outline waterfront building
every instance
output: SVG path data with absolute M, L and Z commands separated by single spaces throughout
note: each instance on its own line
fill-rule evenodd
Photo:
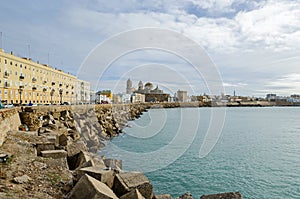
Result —
M 143 84 L 141 80 L 138 85 L 138 89 L 134 91 L 134 93 L 141 94 L 143 94 L 145 97 L 145 102 L 168 102 L 170 95 L 163 92 L 163 90 L 159 89 L 159 88 L 157 85 L 155 89 L 152 88 L 154 87 L 153 84 L 151 82 L 147 82 L 143 87 Z
M 187 91 L 183 91 L 179 90 L 177 92 L 177 100 L 180 102 L 187 102 L 188 100 Z
M 0 49 L 0 94 L 1 102 L 5 104 L 26 104 L 30 103 L 37 104 L 57 104 L 65 102 L 71 103 L 75 103 L 76 99 L 75 90 L 78 79 L 74 76 L 59 69 L 53 68 L 48 65 L 33 61 L 29 58 L 23 58 L 15 56 L 13 52 L 7 53 L 2 49 Z M 88 83 L 85 84 L 84 90 L 88 89 Z M 88 99 L 89 93 L 85 99 L 84 100 Z
M 131 96 L 131 103 L 144 103 L 145 101 L 145 95 L 143 94 L 137 93 L 133 93 Z
M 90 82 L 88 82 L 83 80 L 77 79 L 76 82 L 76 87 L 75 92 L 76 92 L 75 96 L 75 100 L 76 104 L 85 104 L 90 103 Z
M 101 90 L 103 91 L 98 91 L 96 94 L 96 103 L 111 103 L 112 101 L 113 95 L 111 90 Z

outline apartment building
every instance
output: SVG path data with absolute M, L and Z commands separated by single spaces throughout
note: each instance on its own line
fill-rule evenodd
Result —
M 90 82 L 88 82 L 83 80 L 77 79 L 76 82 L 75 100 L 75 103 L 78 104 L 85 104 L 90 103 Z
M 14 104 L 26 104 L 30 103 L 37 104 L 57 104 L 65 102 L 71 103 L 75 103 L 75 91 L 77 79 L 75 76 L 58 69 L 52 68 L 48 65 L 37 63 L 28 58 L 23 58 L 15 56 L 13 52 L 7 53 L 2 49 L 0 49 L 0 98 L 2 103 L 7 104 L 11 103 Z

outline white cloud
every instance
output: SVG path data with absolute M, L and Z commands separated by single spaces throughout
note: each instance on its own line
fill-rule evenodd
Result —
M 240 32 L 245 41 L 249 43 L 254 43 L 260 44 L 269 48 L 272 50 L 285 50 L 291 47 L 295 47 L 295 42 L 299 48 L 300 41 L 299 37 L 300 25 L 300 4 L 296 2 L 290 1 L 278 1 L 270 0 L 263 6 L 257 9 L 247 12 L 239 12 L 235 18 L 240 27 Z

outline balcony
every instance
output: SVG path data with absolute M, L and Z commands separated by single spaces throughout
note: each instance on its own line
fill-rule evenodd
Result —
M 33 76 L 32 81 L 34 84 L 37 80 L 37 78 L 35 77 L 34 78 Z
M 20 82 L 22 79 L 23 81 L 25 77 L 22 75 L 19 76 Z
M 9 76 L 9 74 L 6 70 L 4 73 L 4 78 L 8 78 Z

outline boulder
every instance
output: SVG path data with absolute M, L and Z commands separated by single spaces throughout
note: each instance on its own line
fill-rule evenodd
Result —
M 103 160 L 105 165 L 107 166 L 105 167 L 108 167 L 112 169 L 118 170 L 122 169 L 122 160 L 112 159 L 105 159 Z
M 153 187 L 150 183 L 149 179 L 142 173 L 138 172 L 126 172 L 128 173 L 124 173 L 116 174 L 113 187 L 113 191 L 115 192 L 118 197 L 120 197 L 135 189 L 138 189 L 145 199 L 152 199 L 153 193 Z
M 67 146 L 68 157 L 71 157 L 78 154 L 82 151 L 88 151 L 88 150 L 86 146 L 83 141 L 75 141 L 68 145 Z
M 229 192 L 227 193 L 212 194 L 210 195 L 203 195 L 199 198 L 202 199 L 242 199 L 242 195 L 238 192 Z
M 25 175 L 17 177 L 16 176 L 13 180 L 13 182 L 14 182 L 18 184 L 29 183 L 27 182 L 31 180 L 31 178 L 29 176 Z
M 114 176 L 115 176 L 114 172 L 111 170 L 104 170 L 104 169 L 100 167 L 96 167 L 95 166 L 91 167 L 86 167 L 79 170 L 78 173 L 77 177 L 78 179 L 85 174 L 87 174 L 104 183 L 110 188 L 112 188 L 114 180 Z
M 61 136 L 60 134 L 58 138 L 59 142 L 59 145 L 62 146 L 67 146 L 69 141 L 69 139 L 67 135 L 63 134 L 61 134 Z
M 85 174 L 77 183 L 68 196 L 69 199 L 80 199 L 84 198 L 97 199 L 95 198 L 104 199 L 118 199 L 118 198 L 108 186 L 92 177 Z
M 172 196 L 169 194 L 159 194 L 161 195 L 156 195 L 152 198 L 155 199 L 172 199 Z
M 59 138 L 57 134 L 49 134 L 47 133 L 42 135 L 43 139 L 43 141 L 48 143 L 52 143 L 56 146 L 60 145 L 59 144 Z
M 59 159 L 60 158 L 66 158 L 67 156 L 67 152 L 64 150 L 49 150 L 45 151 L 41 151 L 41 156 L 47 158 Z
M 128 193 L 120 197 L 120 199 L 145 199 L 141 194 L 138 189 L 134 189 L 132 190 Z
M 193 199 L 192 194 L 188 192 L 183 195 L 176 198 L 177 199 Z
M 41 151 L 54 150 L 55 150 L 55 144 L 50 142 L 39 142 L 35 144 L 37 152 L 38 157 L 39 156 L 41 155 Z
M 81 167 L 91 160 L 92 160 L 92 159 L 89 153 L 88 152 L 80 151 L 79 153 L 73 156 L 69 157 L 68 158 L 68 164 L 70 169 L 73 170 L 77 168 Z

